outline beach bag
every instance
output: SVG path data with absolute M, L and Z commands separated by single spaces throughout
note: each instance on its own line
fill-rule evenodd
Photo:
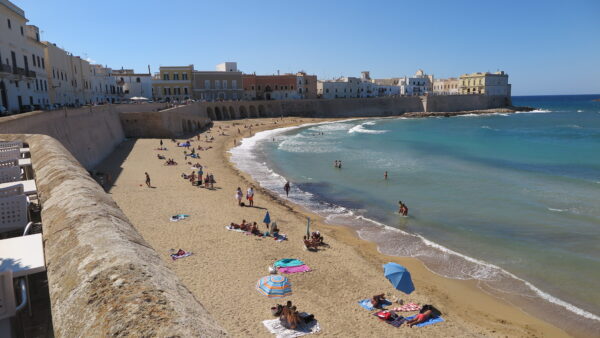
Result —
M 268 269 L 269 273 L 271 274 L 275 274 L 277 273 L 277 269 L 273 266 L 269 266 Z

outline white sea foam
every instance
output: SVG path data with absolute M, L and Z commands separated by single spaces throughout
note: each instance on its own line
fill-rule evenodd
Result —
M 550 211 L 561 212 L 568 211 L 565 209 L 549 208 L 546 208 Z
M 429 240 L 417 234 L 411 234 L 400 229 L 389 226 L 358 214 L 352 210 L 333 204 L 315 201 L 314 195 L 293 186 L 290 196 L 293 201 L 321 214 L 329 221 L 335 222 L 336 219 L 345 219 L 364 222 L 362 228 L 357 231 L 361 238 L 366 239 L 364 233 L 371 228 L 364 225 L 365 222 L 377 227 L 376 232 L 381 236 L 390 237 L 385 233 L 410 237 L 411 249 L 403 254 L 418 258 L 422 256 L 432 254 L 422 250 L 412 250 L 415 245 L 433 249 L 438 257 L 446 260 L 450 257 L 456 257 L 473 264 L 469 267 L 463 265 L 459 270 L 447 275 L 432 271 L 446 277 L 458 279 L 473 279 L 485 281 L 497 281 L 506 276 L 521 282 L 538 297 L 585 318 L 600 321 L 600 317 L 586 311 L 546 293 L 530 283 L 495 265 L 461 254 Z M 273 137 L 274 135 L 313 124 L 307 124 L 303 126 L 282 128 L 256 133 L 253 137 L 242 140 L 240 145 L 230 150 L 232 162 L 240 169 L 247 172 L 264 187 L 283 197 L 284 195 L 280 189 L 286 181 L 284 177 L 267 167 L 264 162 L 258 163 L 252 149 L 261 141 Z M 561 209 L 547 208 L 552 211 L 565 211 Z
M 376 123 L 372 122 L 365 122 L 367 123 L 360 124 L 353 127 L 347 132 L 350 133 L 355 133 L 376 134 L 381 134 L 386 133 L 389 131 L 387 130 L 375 130 L 367 129 L 363 126 L 368 125 L 373 125 Z
M 551 110 L 541 109 L 538 109 L 527 112 L 523 111 L 514 112 L 517 114 L 524 114 L 541 113 L 548 113 L 552 112 Z
M 583 112 L 583 110 L 577 110 L 578 114 L 579 113 Z

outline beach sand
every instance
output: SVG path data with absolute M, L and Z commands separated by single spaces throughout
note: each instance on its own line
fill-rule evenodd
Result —
M 283 122 L 278 119 L 258 119 L 215 122 L 211 133 L 215 138 L 215 142 L 193 141 L 194 146 L 213 146 L 209 151 L 198 151 L 201 158 L 184 161 L 183 150 L 169 140 L 163 140 L 169 151 L 156 151 L 160 141 L 156 139 L 128 140 L 119 146 L 96 170 L 111 173 L 114 185 L 109 189 L 113 198 L 142 236 L 164 259 L 176 274 L 211 314 L 215 320 L 233 336 L 272 336 L 262 324 L 263 320 L 272 319 L 270 308 L 276 304 L 290 300 L 302 311 L 313 313 L 319 322 L 323 336 L 365 337 L 410 336 L 448 337 L 493 336 L 501 337 L 536 336 L 556 337 L 567 336 L 565 332 L 525 313 L 517 308 L 478 289 L 475 281 L 451 280 L 430 272 L 416 259 L 385 256 L 378 252 L 375 244 L 359 239 L 353 230 L 340 226 L 324 224 L 323 220 L 300 207 L 273 197 L 264 191 L 245 174 L 237 171 L 229 161 L 227 150 L 233 146 L 233 140 L 250 135 L 243 125 L 253 123 L 252 132 L 279 127 L 325 121 L 321 119 L 285 118 Z M 442 311 L 445 322 L 421 328 L 395 328 L 382 322 L 358 305 L 358 301 L 379 293 L 421 304 L 433 304 Z M 282 299 L 270 299 L 258 293 L 254 286 L 260 278 L 268 275 L 268 265 L 281 258 L 297 258 L 309 265 L 314 271 L 288 276 L 292 284 L 293 295 Z M 232 222 L 256 221 L 264 232 L 265 209 L 269 210 L 272 219 L 290 240 L 281 242 L 226 230 L 225 226 Z M 416 289 L 410 296 L 395 290 L 383 275 L 382 263 L 396 262 L 407 267 L 411 273 Z M 202 163 L 205 172 L 213 173 L 216 181 L 214 190 L 194 187 L 180 175 L 193 172 L 187 161 Z M 313 219 L 311 230 L 320 230 L 329 246 L 317 252 L 305 251 L 302 241 L 308 215 Z M 245 192 L 251 184 L 256 188 L 255 208 L 237 206 L 234 195 L 237 186 Z M 174 261 L 169 257 L 169 249 L 193 251 L 192 256 Z M 177 161 L 178 166 L 163 166 L 164 160 L 157 160 L 157 152 Z M 189 214 L 189 219 L 172 223 L 168 218 L 177 214 Z M 144 172 L 149 172 L 154 188 L 146 188 Z M 217 135 L 219 125 L 229 136 Z

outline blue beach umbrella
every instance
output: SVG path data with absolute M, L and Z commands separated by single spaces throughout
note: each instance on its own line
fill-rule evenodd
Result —
M 405 293 L 409 294 L 415 290 L 409 271 L 404 267 L 398 264 L 394 263 L 388 263 L 384 265 L 384 275 L 391 283 L 396 289 Z
M 283 276 L 279 275 L 271 275 L 262 278 L 258 281 L 256 287 L 259 292 L 266 296 L 270 298 L 281 298 L 292 294 L 291 284 L 287 278 Z
M 265 216 L 263 222 L 264 223 L 268 224 L 271 223 L 270 215 L 268 211 L 267 211 Z

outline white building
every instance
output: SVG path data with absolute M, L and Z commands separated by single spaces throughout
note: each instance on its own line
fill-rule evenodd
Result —
M 90 65 L 92 77 L 91 75 L 92 88 L 91 101 L 92 104 L 112 103 L 119 103 L 123 97 L 123 87 L 117 82 L 117 78 L 112 73 L 112 69 L 98 64 L 92 64 Z
M 120 70 L 113 70 L 112 74 L 117 79 L 117 83 L 122 86 L 124 100 L 133 97 L 139 97 L 152 98 L 152 77 L 150 73 L 136 73 L 131 69 L 124 69 Z
M 48 85 L 45 70 L 47 63 L 44 54 L 44 48 L 40 41 L 39 32 L 37 26 L 27 25 L 28 21 L 23 10 L 7 0 L 0 0 L 0 105 L 3 113 L 15 113 L 42 108 L 49 104 L 48 93 Z
M 318 95 L 322 98 L 328 99 L 343 98 L 368 98 L 373 97 L 396 96 L 400 95 L 400 87 L 393 83 L 388 83 L 382 80 L 372 80 L 368 71 L 363 71 L 361 74 L 361 78 L 351 77 L 345 77 L 333 80 L 318 81 L 317 90 Z
M 216 67 L 216 71 L 225 72 L 238 72 L 237 67 L 237 62 L 225 62 L 218 64 Z
M 432 75 L 426 75 L 423 70 L 419 69 L 413 77 L 406 77 L 400 81 L 400 91 L 401 95 L 411 96 L 415 95 L 416 96 L 425 95 L 433 90 L 433 82 L 434 80 Z

